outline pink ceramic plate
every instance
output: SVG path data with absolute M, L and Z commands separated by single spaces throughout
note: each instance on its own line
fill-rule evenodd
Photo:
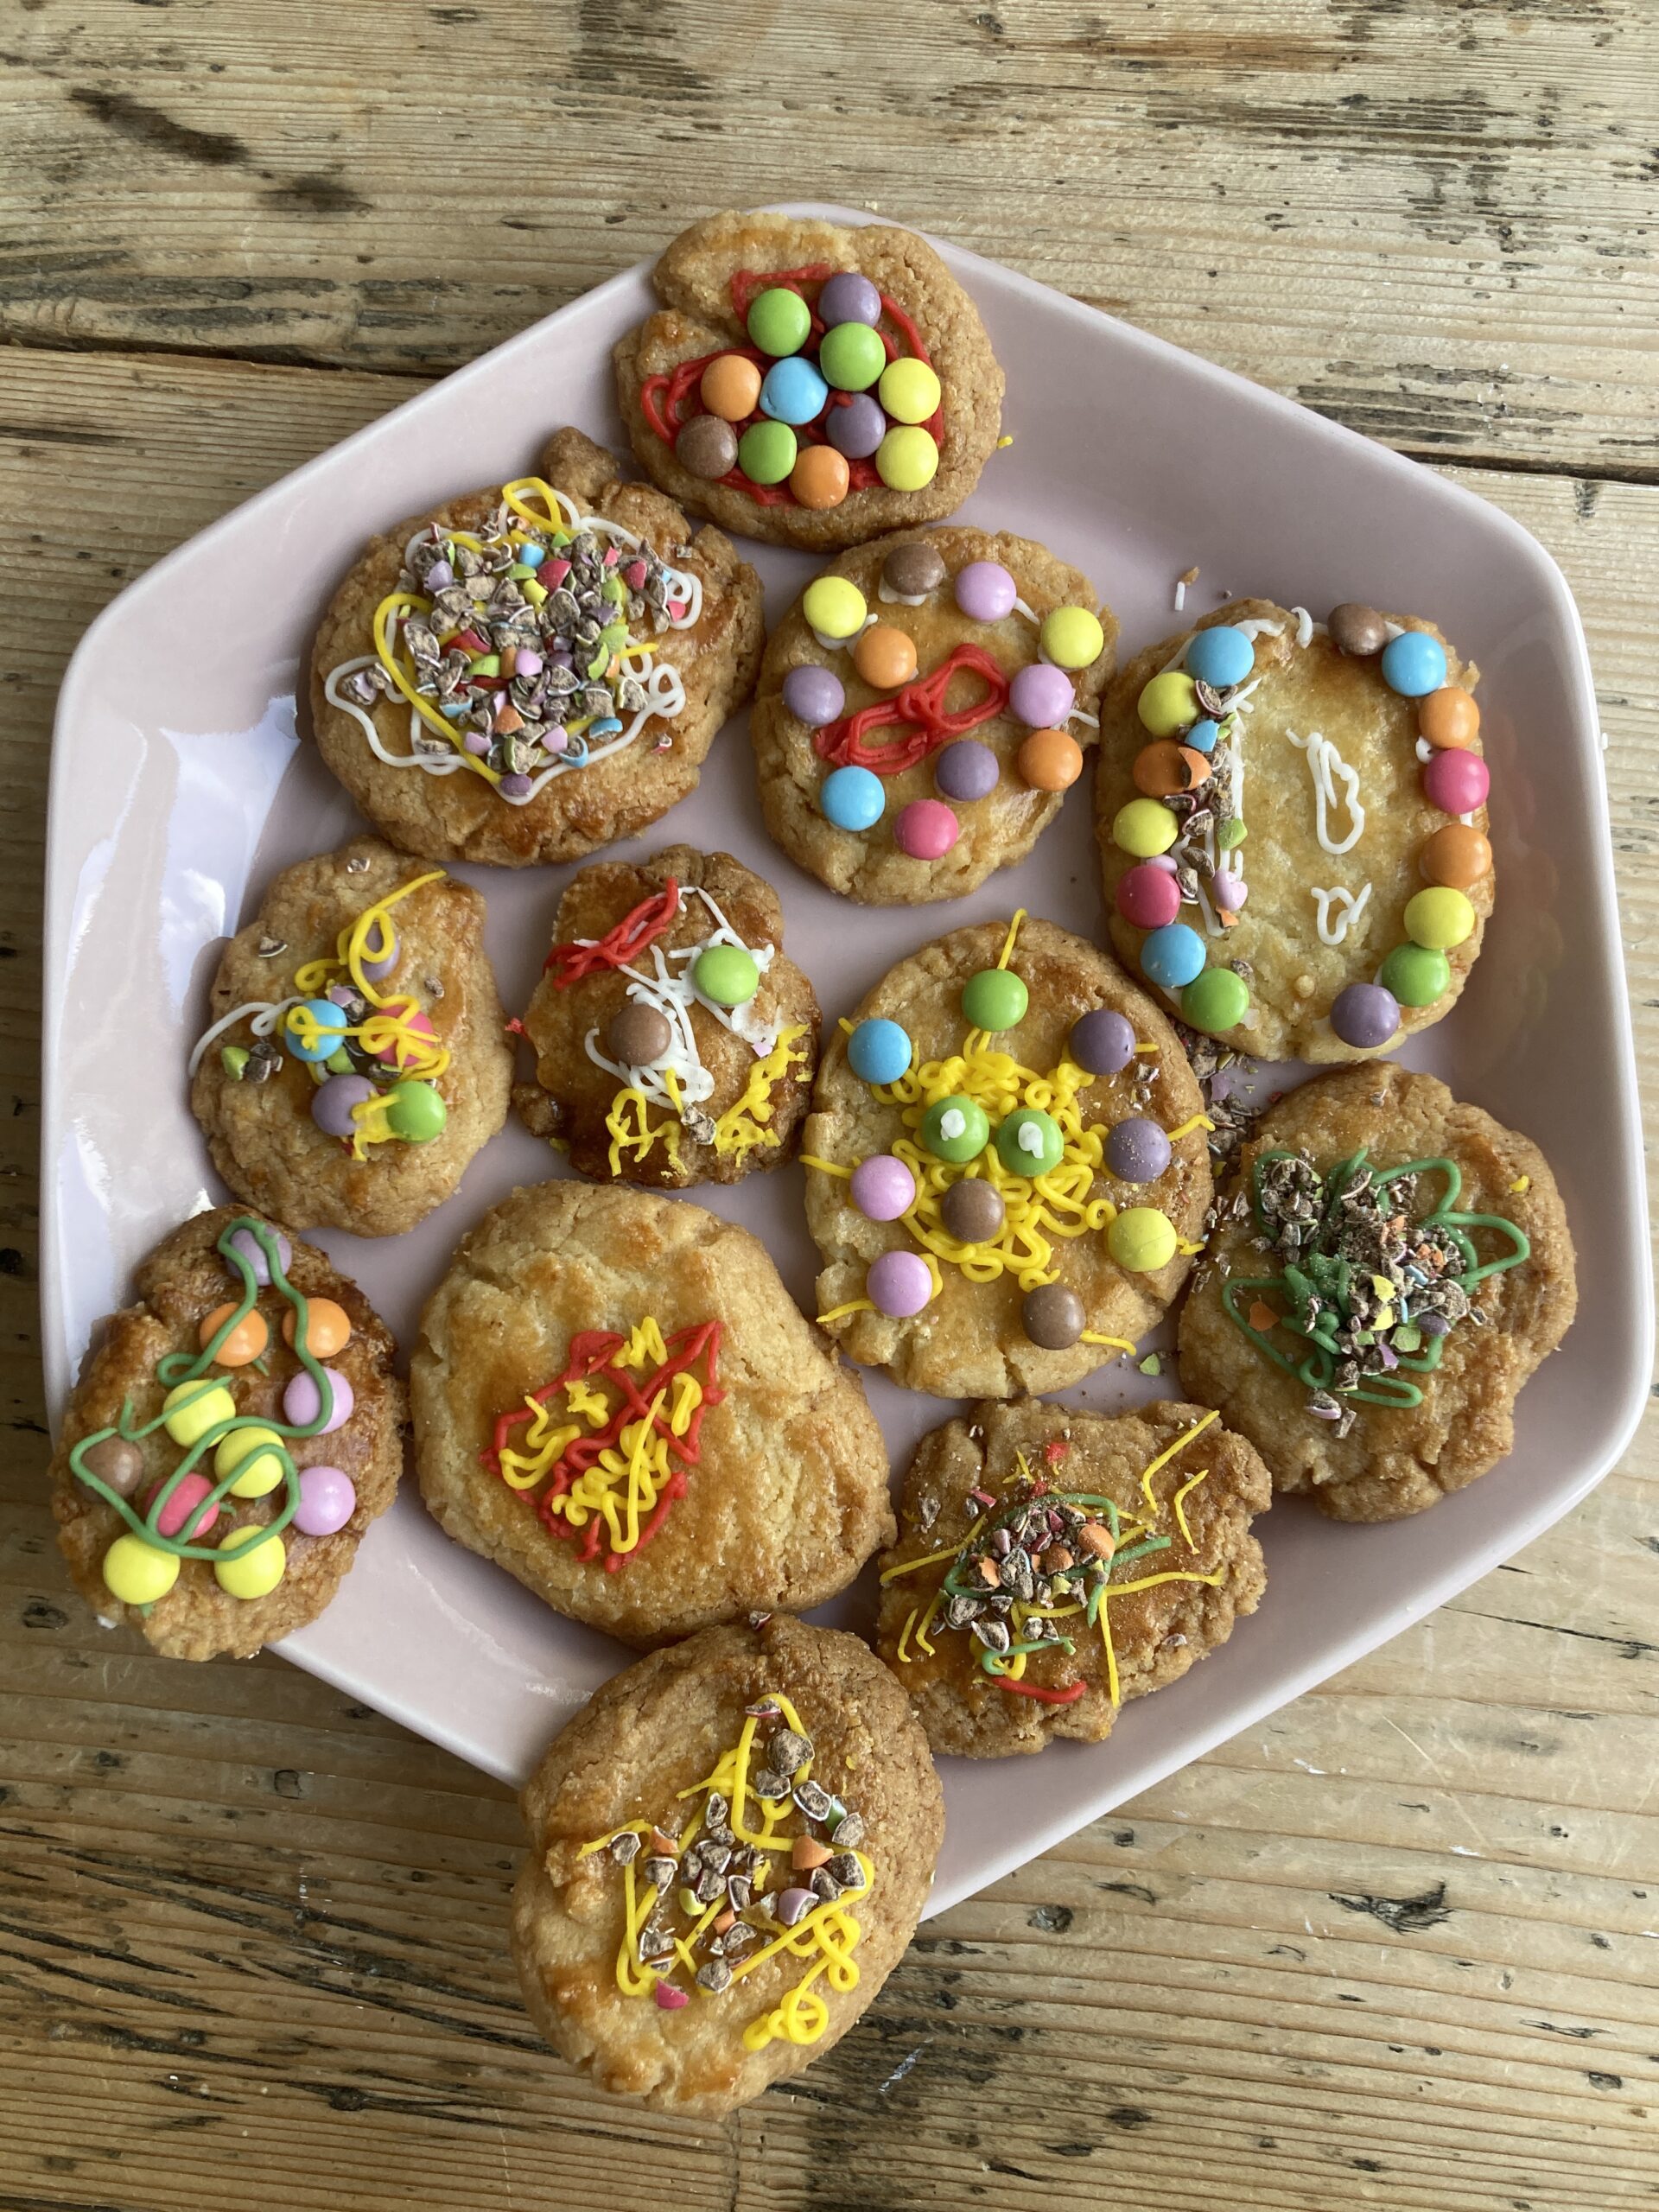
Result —
M 1171 628 L 1173 580 L 1197 562 L 1189 614 L 1247 590 L 1323 612 L 1344 598 L 1431 613 L 1479 664 L 1503 896 L 1472 982 L 1453 1014 L 1405 1055 L 1541 1142 L 1560 1176 L 1581 1256 L 1578 1324 L 1523 1395 L 1512 1459 L 1427 1516 L 1378 1529 L 1337 1527 L 1287 1502 L 1264 1525 L 1270 1584 L 1262 1611 L 1185 1681 L 1128 1709 L 1108 1745 L 1058 1746 L 1019 1770 L 946 1760 L 949 1825 L 933 1909 L 973 1891 L 1389 1637 L 1491 1568 L 1572 1506 L 1617 1459 L 1640 1415 L 1651 1331 L 1637 1103 L 1595 709 L 1580 621 L 1558 569 L 1516 523 L 1452 485 L 1318 416 L 988 262 L 941 248 L 979 303 L 1007 375 L 1009 448 L 993 457 L 965 518 L 1039 537 L 1091 575 L 1122 619 L 1126 652 Z M 360 825 L 296 728 L 295 691 L 321 606 L 370 534 L 454 493 L 521 473 L 546 431 L 566 421 L 622 446 L 610 385 L 610 345 L 653 304 L 643 264 L 564 308 L 319 458 L 162 561 L 101 615 L 73 658 L 59 710 L 48 842 L 42 1295 L 49 1394 L 60 1405 L 95 1318 L 124 1300 L 133 1262 L 177 1219 L 221 1198 L 187 1105 L 184 1069 L 222 937 L 238 926 L 276 868 L 338 843 Z M 552 1616 L 505 1575 L 440 1535 L 410 1486 L 370 1537 L 334 1607 L 283 1648 L 291 1658 L 503 1778 L 519 1779 L 563 1721 L 624 1657 L 618 1646 Z M 746 734 L 735 725 L 717 742 L 699 790 L 632 853 L 671 838 L 729 849 L 780 887 L 791 954 L 808 969 L 833 1020 L 905 951 L 963 921 L 1007 915 L 1017 903 L 1096 938 L 1103 923 L 1085 791 L 1077 791 L 1032 859 L 955 906 L 883 912 L 839 902 L 787 862 L 763 835 Z M 513 1123 L 477 1159 L 457 1195 L 410 1236 L 388 1243 L 320 1236 L 408 1344 L 423 1300 L 462 1231 L 515 1184 L 560 1172 L 551 1154 Z M 461 871 L 490 898 L 490 944 L 507 1004 L 524 1004 L 568 871 Z M 795 1167 L 703 1200 L 760 1232 L 809 1312 L 815 1266 Z M 871 1378 L 870 1393 L 900 1469 L 916 1437 L 952 1409 Z M 812 570 L 806 556 L 752 548 L 777 613 Z M 1162 1389 L 1119 1365 L 1070 1395 L 1103 1411 Z M 868 1588 L 836 1612 L 868 1618 Z

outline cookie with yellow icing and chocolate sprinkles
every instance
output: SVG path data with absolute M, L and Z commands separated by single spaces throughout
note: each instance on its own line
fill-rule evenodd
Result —
M 601 2088 L 676 2115 L 715 2118 L 798 2073 L 855 2026 L 904 1952 L 927 1897 L 944 1830 L 943 1796 L 925 1738 L 893 1677 L 858 1638 L 775 1615 L 748 1626 L 712 1629 L 642 1660 L 607 1682 L 557 1737 L 523 1795 L 531 1847 L 512 1898 L 512 1948 L 528 2011 L 550 2043 Z
M 1003 1397 L 1065 1388 L 1135 1345 L 1165 1311 L 1185 1280 L 1212 1194 L 1201 1093 L 1170 1024 L 1109 958 L 1070 932 L 1018 913 L 1009 925 L 987 923 L 954 931 L 893 967 L 825 1049 L 803 1143 L 809 1225 L 820 1252 L 819 1319 L 855 1360 L 884 1367 L 899 1383 L 948 1396 Z

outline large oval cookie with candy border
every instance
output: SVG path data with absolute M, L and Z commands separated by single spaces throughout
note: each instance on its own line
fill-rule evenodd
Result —
M 411 1376 L 416 1465 L 423 1497 L 448 1533 L 506 1568 L 556 1611 L 642 1646 L 774 1607 L 804 1611 L 842 1590 L 893 1529 L 886 1448 L 861 1388 L 799 1313 L 759 1240 L 696 1205 L 628 1189 L 557 1181 L 515 1191 L 467 1236 L 425 1309 Z
M 737 1181 L 753 1168 L 771 1168 L 790 1158 L 810 1097 L 821 1015 L 807 976 L 783 955 L 783 911 L 772 887 L 728 855 L 677 845 L 639 864 L 599 861 L 574 878 L 559 904 L 555 943 L 524 1020 L 524 1031 L 537 1058 L 536 1082 L 517 1086 L 514 1101 L 531 1130 L 562 1146 L 580 1174 L 664 1188 Z
M 723 213 L 694 224 L 668 247 L 652 275 L 664 306 L 613 349 L 619 400 L 638 459 L 654 481 L 685 506 L 741 535 L 823 551 L 951 512 L 972 491 L 998 436 L 1004 380 L 976 307 L 934 251 L 912 232 L 878 224 L 855 229 L 774 213 Z
M 693 789 L 715 733 L 753 689 L 763 632 L 759 579 L 717 530 L 691 534 L 683 513 L 657 491 L 619 481 L 613 456 L 569 428 L 550 439 L 536 475 L 458 498 L 372 540 L 328 607 L 314 650 L 313 723 L 322 757 L 376 827 L 398 848 L 429 858 L 518 866 L 575 859 L 648 826 Z
M 775 1615 L 755 1626 L 710 1629 L 614 1675 L 563 1729 L 523 1793 L 531 1848 L 513 1892 L 512 1947 L 528 2011 L 548 2041 L 602 2088 L 676 2114 L 713 2118 L 746 2102 L 826 2052 L 858 2021 L 904 1952 L 926 1899 L 943 1833 L 943 1794 L 924 1738 L 891 1676 L 857 1637 Z
M 219 1171 L 236 1195 L 302 1230 L 319 1222 L 372 1237 L 405 1231 L 453 1193 L 472 1157 L 504 1123 L 513 1064 L 493 976 L 483 945 L 485 901 L 476 891 L 367 836 L 283 872 L 252 922 L 226 948 L 210 995 L 213 1021 L 191 1055 L 191 1103 Z
M 1267 1580 L 1251 1518 L 1271 1505 L 1271 1479 L 1255 1449 L 1203 1407 L 1164 1402 L 1112 1418 L 1029 1401 L 1009 1406 L 983 1402 L 922 1438 L 905 1482 L 897 1545 L 883 1557 L 877 1648 L 904 1688 L 936 1753 L 984 1758 L 1035 1751 L 1057 1737 L 1096 1742 L 1109 1736 L 1122 1702 L 1166 1687 L 1229 1637 L 1239 1617 L 1255 1611 Z
M 1199 1089 L 1169 1023 L 1104 954 L 1061 928 L 1020 915 L 954 931 L 893 967 L 825 1050 L 803 1144 L 809 1225 L 823 1262 L 817 1284 L 820 1319 L 855 1360 L 884 1367 L 899 1383 L 945 1396 L 1001 1396 L 1065 1389 L 1135 1344 L 1169 1305 L 1185 1279 L 1212 1193 Z
M 1085 576 L 1033 541 L 960 526 L 899 535 L 842 555 L 810 585 L 771 635 L 750 721 L 769 830 L 791 857 L 830 887 L 865 902 L 905 904 L 959 897 L 1026 855 L 1058 810 L 1097 737 L 1099 700 L 1110 671 L 1117 624 Z
M 1478 955 L 1494 890 L 1473 667 L 1461 663 L 1435 629 L 1351 604 L 1333 610 L 1329 627 L 1263 601 L 1242 600 L 1138 656 L 1109 687 L 1096 814 L 1113 941 L 1126 964 L 1162 993 L 1188 1024 L 1251 1056 L 1330 1062 L 1389 1049 L 1450 1011 Z
M 105 1626 L 130 1625 L 171 1658 L 245 1657 L 314 1619 L 331 1600 L 371 1522 L 391 1504 L 403 1463 L 404 1389 L 392 1370 L 393 1340 L 359 1290 L 317 1250 L 232 1207 L 196 1215 L 166 1238 L 137 1270 L 137 1303 L 110 1317 L 70 1399 L 49 1475 L 60 1544 L 79 1591 Z
M 1385 1522 L 1421 1510 L 1485 1472 L 1512 1449 L 1516 1393 L 1571 1325 L 1577 1303 L 1573 1244 L 1556 1184 L 1538 1147 L 1428 1077 L 1389 1065 L 1328 1075 L 1300 1087 L 1266 1113 L 1246 1144 L 1180 1317 L 1179 1359 L 1183 1383 L 1257 1445 L 1281 1491 L 1306 1492 L 1333 1519 Z

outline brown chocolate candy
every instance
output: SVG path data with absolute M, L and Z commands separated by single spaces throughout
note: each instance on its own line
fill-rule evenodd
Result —
M 674 448 L 676 457 L 690 474 L 709 481 L 724 477 L 737 463 L 738 437 L 732 425 L 715 415 L 704 414 L 693 416 L 678 431 Z
M 1344 652 L 1357 657 L 1371 657 L 1380 653 L 1388 640 L 1385 618 L 1376 610 L 1359 602 L 1343 602 L 1331 610 L 1326 626 L 1332 641 Z
M 963 1178 L 947 1187 L 939 1200 L 940 1217 L 947 1233 L 964 1244 L 983 1243 L 995 1237 L 1001 1229 L 1007 1209 L 998 1192 L 982 1178 Z
M 612 1059 L 625 1066 L 635 1068 L 655 1065 L 669 1050 L 674 1036 L 669 1020 L 657 1007 L 630 1000 L 613 1016 L 607 1029 L 607 1043 Z
M 1022 1306 L 1022 1322 L 1027 1338 L 1040 1348 L 1059 1351 L 1076 1344 L 1085 1327 L 1086 1316 L 1082 1300 L 1075 1291 L 1058 1282 L 1036 1287 L 1026 1294 Z
M 903 597 L 917 597 L 933 591 L 943 581 L 946 573 L 944 562 L 936 548 L 926 541 L 912 541 L 897 546 L 887 556 L 882 570 L 883 580 L 890 591 Z
M 142 1451 L 135 1443 L 118 1436 L 110 1436 L 89 1446 L 82 1455 L 82 1461 L 88 1471 L 110 1490 L 124 1498 L 132 1497 L 143 1478 L 145 1463 Z

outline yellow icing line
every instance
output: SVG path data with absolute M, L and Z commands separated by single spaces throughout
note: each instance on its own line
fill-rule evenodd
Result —
M 1190 1478 L 1174 1494 L 1171 1501 L 1171 1507 L 1189 1550 L 1196 1550 L 1196 1545 L 1185 1517 L 1184 1502 L 1189 1492 L 1207 1478 L 1210 1471 L 1206 1468 L 1199 1471 Z
M 1213 1132 L 1215 1125 L 1204 1113 L 1197 1113 L 1181 1124 L 1166 1133 L 1172 1142 L 1179 1140 L 1199 1128 Z
M 1157 1501 L 1151 1487 L 1151 1478 L 1219 1417 L 1217 1410 L 1210 1409 L 1142 1470 L 1141 1484 L 1143 1497 L 1154 1525 L 1159 1517 Z

